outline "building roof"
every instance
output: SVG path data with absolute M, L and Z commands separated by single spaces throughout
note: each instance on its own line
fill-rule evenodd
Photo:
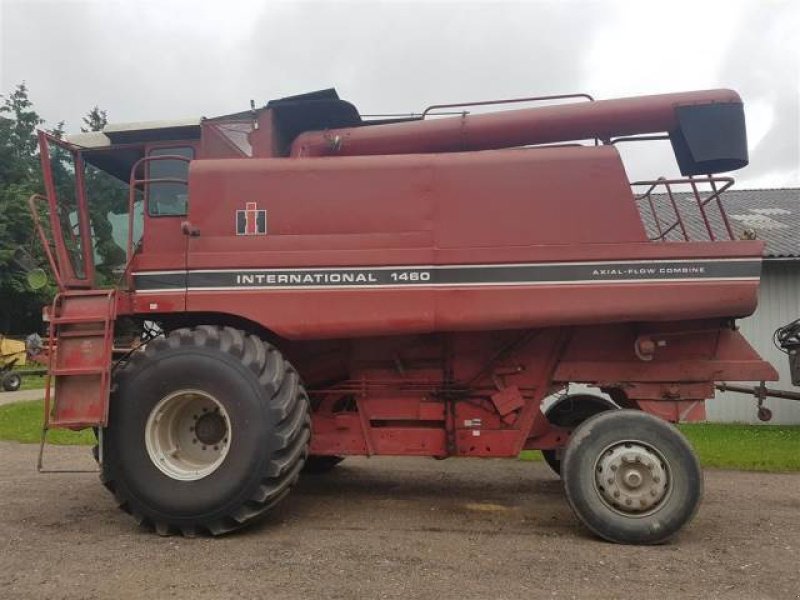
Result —
M 721 195 L 726 214 L 737 239 L 748 239 L 754 232 L 755 238 L 766 242 L 765 258 L 800 259 L 800 188 L 782 188 L 778 189 L 728 190 Z M 699 241 L 709 239 L 703 218 L 692 195 L 678 192 L 675 197 L 690 239 Z M 668 197 L 662 194 L 653 194 L 661 223 L 666 228 L 675 221 Z M 724 234 L 726 228 L 714 201 L 707 204 L 706 213 L 711 229 L 718 234 Z M 640 205 L 644 222 L 651 236 L 657 235 L 657 230 L 645 200 Z M 684 239 L 681 232 L 677 227 L 666 237 L 670 240 Z

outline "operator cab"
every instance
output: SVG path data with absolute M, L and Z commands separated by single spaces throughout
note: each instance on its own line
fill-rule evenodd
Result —
M 340 99 L 333 88 L 272 101 L 262 108 L 217 117 L 107 125 L 103 131 L 77 134 L 60 140 L 40 131 L 40 144 L 47 193 L 51 206 L 49 227 L 54 249 L 53 269 L 60 287 L 89 288 L 113 284 L 128 266 L 137 248 L 146 244 L 150 257 L 158 253 L 173 268 L 183 268 L 185 258 L 185 244 L 181 231 L 188 212 L 190 164 L 195 159 L 259 158 L 289 156 L 291 142 L 304 131 L 412 120 L 417 117 L 408 117 L 364 122 L 353 105 Z M 95 263 L 102 277 L 96 277 Z

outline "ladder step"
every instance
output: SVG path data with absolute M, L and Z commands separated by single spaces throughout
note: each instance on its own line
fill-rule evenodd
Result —
M 104 324 L 108 322 L 107 316 L 68 316 L 66 317 L 53 317 L 52 320 L 53 324 L 57 325 L 68 324 L 95 323 L 100 323 Z
M 53 368 L 50 373 L 51 375 L 56 376 L 88 375 L 101 375 L 108 372 L 108 369 L 101 367 L 80 367 L 76 368 Z
M 59 332 L 58 335 L 59 338 L 80 337 L 101 337 L 105 336 L 105 331 L 102 329 L 94 329 L 90 330 L 72 330 Z

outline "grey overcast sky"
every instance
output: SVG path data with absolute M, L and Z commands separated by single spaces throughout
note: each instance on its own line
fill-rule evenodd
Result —
M 247 109 L 251 98 L 261 105 L 269 99 L 333 86 L 364 113 L 417 111 L 431 103 L 585 91 L 599 98 L 721 87 L 737 89 L 745 100 L 752 164 L 737 174 L 738 187 L 800 186 L 800 0 L 544 0 L 525 2 L 376 2 L 271 2 L 255 0 L 0 0 L 0 94 L 25 81 L 38 111 L 50 125 L 64 119 L 69 133 L 79 130 L 81 117 L 95 104 L 107 110 L 111 121 L 120 122 L 222 114 Z M 664 145 L 644 151 L 641 144 L 624 152 L 632 179 L 677 172 L 671 154 Z

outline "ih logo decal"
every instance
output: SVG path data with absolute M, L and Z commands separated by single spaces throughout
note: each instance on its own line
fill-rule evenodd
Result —
M 236 231 L 237 235 L 265 235 L 267 232 L 267 211 L 263 209 L 257 209 L 257 202 L 247 202 L 245 210 L 236 210 Z

